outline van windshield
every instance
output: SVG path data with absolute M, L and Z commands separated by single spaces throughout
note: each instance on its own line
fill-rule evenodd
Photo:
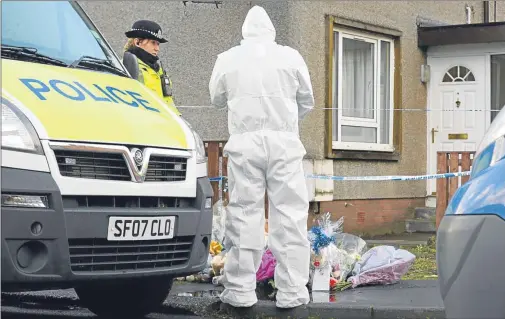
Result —
M 2 46 L 29 47 L 33 52 L 34 48 L 37 53 L 63 62 L 69 65 L 83 56 L 87 56 L 107 61 L 117 68 L 124 70 L 117 58 L 86 16 L 76 4 L 65 1 L 2 1 L 2 36 L 1 40 Z M 12 58 L 23 59 L 23 55 L 14 55 Z

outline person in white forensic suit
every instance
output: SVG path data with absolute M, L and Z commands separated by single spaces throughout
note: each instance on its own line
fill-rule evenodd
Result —
M 243 39 L 239 45 L 217 56 L 209 84 L 211 102 L 217 108 L 228 108 L 228 127 L 230 136 L 224 150 L 228 160 L 229 203 L 227 207 L 224 245 L 228 252 L 224 270 L 223 284 L 225 288 L 220 297 L 221 301 L 235 307 L 250 307 L 257 303 L 256 289 L 256 273 L 260 266 L 265 245 L 264 225 L 265 221 L 264 198 L 266 188 L 269 200 L 269 225 L 268 244 L 277 261 L 274 279 L 277 290 L 276 305 L 280 308 L 292 308 L 308 303 L 310 299 L 307 285 L 309 278 L 310 247 L 307 235 L 307 224 L 309 203 L 305 176 L 302 164 L 306 151 L 299 137 L 299 123 L 315 105 L 309 72 L 305 62 L 299 52 L 289 47 L 275 43 L 276 31 L 267 13 L 262 7 L 254 6 L 249 10 L 242 27 Z

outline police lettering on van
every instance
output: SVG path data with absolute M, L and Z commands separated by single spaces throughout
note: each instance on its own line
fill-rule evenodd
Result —
M 41 100 L 47 100 L 46 95 L 55 92 L 68 99 L 75 101 L 83 101 L 90 98 L 97 102 L 120 103 L 133 107 L 139 107 L 139 105 L 150 111 L 159 112 L 159 110 L 149 105 L 148 101 L 144 99 L 140 93 L 135 92 L 128 90 L 121 90 L 115 87 L 111 86 L 102 87 L 97 84 L 93 84 L 93 88 L 88 88 L 76 81 L 71 83 L 56 79 L 49 80 L 47 84 L 39 80 L 31 78 L 23 78 L 19 80 L 35 95 Z

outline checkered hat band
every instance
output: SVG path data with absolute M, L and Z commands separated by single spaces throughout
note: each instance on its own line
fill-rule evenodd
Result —
M 134 28 L 133 27 L 131 31 L 140 31 L 147 32 L 151 34 L 156 37 L 161 39 L 162 38 L 161 31 L 160 31 L 157 33 L 155 33 L 151 31 L 143 29 Z

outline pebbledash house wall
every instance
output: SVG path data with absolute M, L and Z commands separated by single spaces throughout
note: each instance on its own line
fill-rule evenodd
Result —
M 450 24 L 462 24 L 466 22 L 465 5 L 473 6 L 472 23 L 483 22 L 483 1 L 294 1 L 272 0 L 268 1 L 224 1 L 218 8 L 213 4 L 200 4 L 188 2 L 186 7 L 182 1 L 81 1 L 80 3 L 120 56 L 126 39 L 124 33 L 137 19 L 151 19 L 161 24 L 168 43 L 161 45 L 161 57 L 172 78 L 176 103 L 185 117 L 191 122 L 206 141 L 227 140 L 227 113 L 193 106 L 209 106 L 208 82 L 217 54 L 239 43 L 241 39 L 241 26 L 250 7 L 256 4 L 263 6 L 270 16 L 277 30 L 277 43 L 294 47 L 303 55 L 310 70 L 316 102 L 315 109 L 301 124 L 301 138 L 307 150 L 306 169 L 313 173 L 347 176 L 392 175 L 422 175 L 426 173 L 426 112 L 394 112 L 394 138 L 397 148 L 395 156 L 374 156 L 359 154 L 352 155 L 353 159 L 332 159 L 327 157 L 327 115 L 323 108 L 328 107 L 328 79 L 331 74 L 328 68 L 329 16 L 351 28 L 368 28 L 396 36 L 395 108 L 425 108 L 427 92 L 420 80 L 420 68 L 426 61 L 426 55 L 417 47 L 417 24 L 421 19 Z M 311 216 L 330 211 L 335 218 L 345 216 L 345 231 L 356 233 L 385 233 L 396 229 L 402 231 L 402 222 L 415 207 L 424 206 L 426 194 L 425 181 L 364 182 L 356 181 L 335 182 L 310 180 L 311 200 L 319 203 L 311 206 Z

